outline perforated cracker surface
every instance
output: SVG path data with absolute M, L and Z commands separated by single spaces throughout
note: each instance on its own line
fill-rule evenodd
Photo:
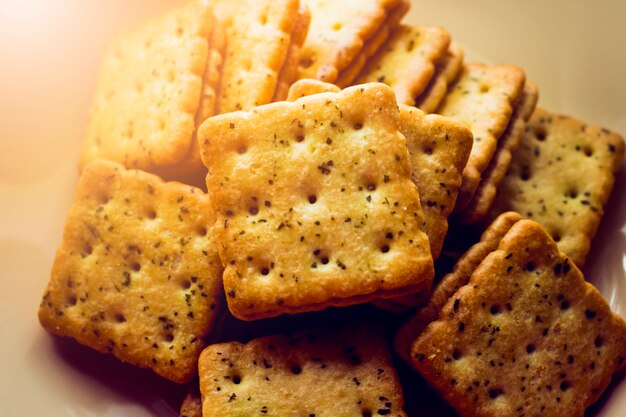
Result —
M 299 78 L 311 78 L 329 82 L 335 82 L 341 70 L 348 67 L 362 49 L 365 42 L 373 36 L 384 23 L 388 15 L 406 0 L 362 0 L 357 2 L 349 0 L 306 0 L 306 4 L 311 8 L 312 18 L 308 36 L 303 48 L 299 68 Z
M 402 390 L 387 348 L 384 332 L 378 326 L 352 325 L 335 330 L 320 329 L 303 331 L 293 336 L 273 336 L 256 339 L 246 344 L 236 343 L 226 343 L 209 346 L 202 354 L 199 365 L 204 417 L 229 416 L 311 416 L 320 417 L 343 416 L 348 417 L 381 416 L 404 417 Z
M 82 166 L 95 158 L 105 158 L 116 161 L 133 168 L 152 169 L 157 166 L 173 165 L 179 163 L 190 151 L 195 124 L 194 119 L 199 107 L 202 87 L 202 78 L 207 63 L 208 41 L 211 31 L 213 18 L 209 5 L 194 1 L 161 17 L 145 23 L 137 29 L 121 35 L 109 45 L 100 72 L 81 158 Z
M 489 66 L 484 64 L 474 63 L 465 63 L 460 76 L 454 86 L 447 94 L 436 113 L 467 123 L 470 127 L 474 136 L 474 142 L 468 163 L 463 172 L 463 183 L 458 198 L 457 207 L 459 211 L 466 207 L 472 199 L 480 181 L 482 173 L 487 167 L 497 148 L 497 142 L 509 123 L 514 105 L 522 91 L 525 80 L 524 71 L 518 67 L 502 65 Z
M 253 0 L 225 0 L 217 2 L 218 17 L 222 18 L 226 26 L 227 42 L 224 60 L 221 86 L 217 105 L 219 114 L 240 110 L 248 110 L 254 107 L 272 102 L 278 83 L 279 75 L 285 64 L 292 41 L 291 36 L 298 20 L 300 0 L 261 1 Z
M 467 284 L 472 273 L 487 255 L 496 250 L 501 240 L 514 224 L 523 218 L 517 213 L 513 212 L 507 212 L 497 217 L 489 226 L 482 235 L 480 241 L 473 245 L 457 262 L 452 271 L 444 276 L 435 286 L 426 303 L 418 308 L 409 319 L 403 324 L 394 337 L 394 347 L 396 351 L 407 363 L 411 363 L 410 353 L 412 344 L 430 323 L 436 320 L 443 307 L 454 293 L 461 287 Z
M 225 266 L 224 283 L 230 310 L 239 318 L 251 319 L 291 312 L 318 310 L 331 305 L 344 305 L 413 292 L 430 285 L 433 273 L 428 239 L 420 229 L 423 217 L 417 190 L 411 179 L 411 167 L 405 138 L 400 132 L 398 109 L 392 90 L 381 84 L 371 84 L 347 89 L 339 93 L 325 93 L 302 98 L 294 102 L 279 102 L 250 111 L 212 117 L 201 127 L 200 136 L 204 162 L 209 171 L 207 182 L 218 217 L 217 228 L 220 256 Z
M 619 169 L 624 153 L 624 141 L 622 137 L 598 126 L 589 125 L 579 120 L 563 115 L 553 114 L 539 107 L 533 115 L 522 138 L 521 144 L 513 154 L 509 170 L 499 189 L 491 215 L 507 210 L 514 210 L 526 217 L 537 221 L 545 227 L 557 242 L 560 250 L 565 253 L 579 266 L 583 265 L 614 183 L 614 174 Z
M 462 416 L 501 416 L 544 415 L 583 416 L 585 408 L 597 400 L 608 384 L 613 373 L 624 366 L 626 355 L 626 322 L 611 311 L 599 292 L 587 282 L 571 261 L 559 252 L 556 245 L 537 222 L 522 220 L 515 224 L 492 253 L 476 268 L 468 283 L 452 296 L 435 322 L 431 323 L 412 346 L 413 365 Z
M 221 265 L 218 257 L 213 234 L 213 218 L 207 197 L 201 190 L 175 183 L 164 183 L 158 177 L 139 171 L 126 171 L 119 164 L 98 160 L 85 167 L 79 183 L 76 199 L 67 219 L 62 242 L 55 259 L 50 280 L 39 310 L 40 321 L 47 330 L 58 335 L 70 337 L 98 351 L 111 353 L 119 359 L 153 371 L 176 382 L 186 382 L 196 373 L 197 359 L 204 345 L 203 341 L 214 321 L 221 288 Z
M 435 62 L 444 56 L 450 43 L 450 34 L 444 29 L 437 26 L 416 26 L 402 25 L 391 33 L 390 37 L 376 54 L 370 60 L 356 80 L 357 84 L 368 82 L 382 82 L 392 87 L 396 95 L 398 103 L 410 105 L 414 105 L 416 99 L 428 85 L 435 72 Z

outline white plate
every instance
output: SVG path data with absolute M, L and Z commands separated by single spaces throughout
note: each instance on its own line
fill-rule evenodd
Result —
M 49 336 L 37 323 L 36 313 L 74 191 L 78 153 L 104 43 L 115 32 L 183 2 L 179 1 L 69 0 L 60 3 L 52 0 L 0 0 L 0 254 L 0 327 L 2 339 L 0 346 L 0 416 L 175 416 L 184 390 L 143 370 L 138 370 L 75 344 Z M 464 45 L 469 59 L 521 65 L 540 87 L 540 104 L 550 110 L 566 113 L 626 134 L 626 55 L 622 50 L 626 42 L 626 2 L 620 0 L 595 2 L 584 0 L 543 1 L 465 0 L 414 1 L 409 21 L 442 25 L 450 31 L 454 39 Z M 612 309 L 626 317 L 626 172 L 622 168 L 584 273 L 609 300 Z M 626 379 L 622 376 L 590 414 L 611 417 L 626 416 Z M 411 386 L 404 393 L 411 403 L 434 396 L 422 387 Z M 448 414 L 440 404 L 432 401 L 421 408 L 432 415 Z

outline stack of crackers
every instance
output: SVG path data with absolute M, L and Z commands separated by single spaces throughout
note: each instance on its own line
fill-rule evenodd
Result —
M 179 383 L 194 381 L 180 411 L 184 416 L 405 416 L 403 390 L 388 341 L 392 339 L 394 350 L 462 416 L 583 415 L 626 361 L 626 324 L 580 273 L 624 154 L 624 140 L 613 132 L 537 108 L 538 89 L 517 66 L 464 62 L 463 50 L 443 27 L 403 23 L 409 0 L 262 0 L 196 0 L 113 39 L 103 61 L 82 153 L 80 182 L 38 314 L 44 328 Z M 253 338 L 229 337 L 223 323 L 245 321 L 253 328 L 262 319 L 322 310 L 332 311 L 325 326 L 296 325 L 296 333 L 277 335 L 275 331 Z M 452 243 L 448 231 L 469 226 L 484 233 L 455 262 L 453 270 L 445 275 L 440 257 Z M 372 303 L 373 321 L 344 316 L 347 306 Z M 392 332 L 401 316 L 381 310 L 414 312 L 396 333 Z

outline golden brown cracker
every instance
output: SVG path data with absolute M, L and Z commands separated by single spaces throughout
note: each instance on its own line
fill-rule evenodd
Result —
M 347 67 L 340 72 L 335 83 L 337 85 L 343 88 L 347 87 L 353 84 L 355 80 L 367 62 L 382 46 L 388 38 L 390 34 L 396 29 L 399 23 L 408 11 L 410 7 L 410 1 L 404 0 L 392 11 L 389 14 L 385 21 L 374 35 L 371 36 L 364 44 L 361 51 L 355 57 L 348 67 Z
M 365 42 L 377 33 L 378 29 L 383 25 L 387 16 L 407 0 L 364 0 L 357 2 L 349 0 L 306 0 L 306 4 L 311 8 L 312 18 L 308 36 L 301 53 L 298 78 L 311 78 L 333 83 L 343 69 L 348 67 L 362 49 Z
M 466 126 L 449 118 L 438 115 L 428 115 L 416 108 L 409 106 L 400 106 L 401 124 L 401 130 L 406 138 L 412 164 L 412 178 L 418 189 L 425 220 L 423 228 L 429 239 L 433 259 L 438 259 L 448 228 L 447 219 L 453 210 L 462 179 L 461 175 L 469 156 L 473 141 L 472 133 Z
M 492 217 L 503 210 L 513 210 L 542 224 L 557 242 L 560 250 L 565 253 L 579 266 L 583 265 L 614 183 L 614 175 L 619 169 L 624 153 L 624 138 L 598 126 L 590 125 L 571 117 L 551 113 L 541 108 L 537 108 L 527 126 L 520 145 L 513 154 L 509 170 L 499 189 L 491 213 Z
M 246 110 L 271 102 L 276 92 L 280 70 L 284 67 L 292 41 L 291 36 L 298 20 L 300 0 L 259 1 L 255 0 L 224 0 L 219 2 L 217 11 L 226 24 L 227 42 L 218 105 L 219 114 L 240 110 Z
M 468 284 L 457 291 L 445 305 L 437 321 L 431 323 L 411 347 L 413 365 L 440 394 L 463 416 L 542 415 L 584 416 L 585 408 L 596 401 L 607 386 L 613 373 L 626 365 L 626 322 L 612 311 L 602 296 L 582 275 L 566 256 L 559 252 L 556 244 L 539 224 L 533 221 L 521 220 L 514 225 L 501 241 L 497 250 L 488 255 L 473 273 Z
M 396 95 L 398 103 L 410 105 L 415 104 L 415 100 L 427 86 L 435 71 L 435 62 L 445 55 L 450 42 L 450 34 L 444 29 L 437 26 L 419 26 L 401 25 L 391 33 L 390 37 L 375 55 L 370 60 L 356 80 L 356 84 L 371 82 L 382 82 L 392 87 Z
M 235 342 L 212 345 L 203 351 L 199 364 L 204 417 L 225 416 L 311 416 L 320 417 L 343 416 L 383 416 L 406 417 L 401 385 L 392 363 L 392 359 L 386 343 L 384 331 L 379 326 L 355 324 L 336 329 L 322 329 L 302 331 L 292 336 L 271 336 L 255 339 L 245 344 Z
M 291 35 L 291 44 L 287 53 L 287 56 L 278 77 L 277 87 L 272 101 L 281 101 L 286 99 L 290 86 L 297 80 L 298 66 L 300 58 L 300 52 L 306 38 L 311 19 L 311 14 L 309 9 L 305 4 L 301 4 L 297 22 Z
M 497 148 L 489 164 L 483 173 L 480 183 L 472 200 L 469 204 L 457 217 L 459 221 L 469 224 L 477 223 L 487 216 L 496 196 L 497 189 L 503 180 L 510 165 L 512 154 L 519 145 L 527 123 L 535 108 L 538 98 L 538 90 L 535 84 L 526 82 L 523 92 L 515 106 L 507 129 L 498 141 Z
M 427 113 L 434 113 L 448 91 L 448 86 L 454 82 L 461 70 L 463 64 L 464 52 L 460 46 L 452 42 L 446 54 L 435 63 L 435 72 L 429 84 L 419 96 L 415 99 L 415 106 Z
M 208 51 L 208 40 L 212 29 L 213 15 L 209 6 L 202 2 L 193 1 L 116 38 L 108 47 L 100 72 L 81 156 L 81 166 L 96 158 L 105 158 L 122 163 L 128 167 L 152 170 L 156 167 L 178 164 L 190 151 L 194 129 L 194 118 L 198 110 L 202 86 L 202 76 L 206 67 Z
M 56 255 L 49 283 L 40 305 L 39 318 L 43 326 L 52 333 L 72 338 L 98 351 L 112 354 L 123 361 L 146 368 L 176 382 L 187 382 L 196 372 L 198 358 L 216 315 L 215 309 L 221 293 L 221 265 L 215 245 L 213 229 L 214 220 L 207 196 L 201 190 L 177 183 L 165 183 L 155 176 L 141 171 L 125 170 L 121 165 L 97 159 L 85 167 L 80 179 L 76 199 L 67 218 L 62 241 Z
M 501 240 L 514 224 L 523 218 L 516 212 L 507 212 L 497 217 L 481 236 L 480 241 L 475 244 L 459 259 L 450 273 L 445 276 L 437 283 L 425 305 L 419 307 L 415 313 L 405 322 L 395 335 L 394 342 L 394 347 L 399 356 L 407 363 L 411 363 L 410 355 L 411 345 L 431 322 L 437 319 L 442 308 L 453 294 L 461 287 L 467 284 L 471 275 L 476 268 L 488 254 L 496 250 Z
M 461 180 L 461 173 L 467 161 L 473 140 L 472 135 L 467 127 L 450 119 L 437 115 L 427 115 L 415 107 L 400 105 L 401 130 L 407 141 L 412 167 L 412 178 L 419 191 L 421 205 L 424 215 L 424 221 L 421 227 L 428 237 L 432 256 L 434 260 L 438 258 L 447 232 L 448 224 L 447 220 L 453 209 Z M 429 287 L 423 291 L 405 296 L 376 300 L 373 304 L 391 311 L 402 311 L 420 304 L 428 297 Z M 313 80 L 300 80 L 291 87 L 290 96 L 297 98 L 307 95 L 340 90 L 335 85 Z
M 327 92 L 339 93 L 342 90 L 336 85 L 313 79 L 301 79 L 292 84 L 288 93 L 287 101 L 294 101 L 302 97 Z
M 198 381 L 195 381 L 189 389 L 181 405 L 179 412 L 179 417 L 202 417 L 202 400 L 201 395 L 199 390 Z
M 216 108 L 217 92 L 220 84 L 224 50 L 226 40 L 223 24 L 219 21 L 215 21 L 212 30 L 209 47 L 209 55 L 203 78 L 202 92 L 199 107 L 195 117 L 195 127 L 191 147 L 186 157 L 180 162 L 174 165 L 160 167 L 153 171 L 166 180 L 175 180 L 202 188 L 205 186 L 206 169 L 202 163 L 197 138 L 197 129 L 207 118 L 216 114 Z
M 410 160 L 405 138 L 400 131 L 400 117 L 393 91 L 385 85 L 373 83 L 346 89 L 339 93 L 325 93 L 304 97 L 294 102 L 280 102 L 243 112 L 217 116 L 207 120 L 200 129 L 203 162 L 208 168 L 207 183 L 218 218 L 216 229 L 220 256 L 225 266 L 224 283 L 230 310 L 238 318 L 251 319 L 365 302 L 378 298 L 406 294 L 430 286 L 433 272 L 428 239 L 420 229 L 423 217 L 417 190 L 411 179 Z
M 428 237 L 432 256 L 434 260 L 438 259 L 448 228 L 447 219 L 454 207 L 456 198 L 461 182 L 461 173 L 467 161 L 473 140 L 472 134 L 466 126 L 449 118 L 436 115 L 427 115 L 419 109 L 410 106 L 400 105 L 400 128 L 407 141 L 412 167 L 411 177 L 419 192 L 424 218 L 422 229 Z M 340 91 L 337 86 L 319 81 L 305 79 L 295 83 L 289 93 L 292 100 L 308 95 L 331 91 L 335 92 Z
M 457 211 L 462 211 L 469 203 L 473 197 L 482 175 L 496 150 L 498 140 L 505 130 L 508 124 L 514 104 L 521 93 L 525 82 L 525 75 L 523 70 L 515 66 L 499 65 L 490 66 L 478 63 L 465 63 L 460 76 L 454 86 L 448 93 L 436 113 L 467 123 L 470 127 L 474 136 L 474 143 L 470 157 L 463 174 L 463 181 L 457 202 Z
M 419 191 L 421 205 L 424 215 L 422 229 L 428 237 L 432 256 L 435 261 L 439 257 L 448 228 L 448 218 L 453 211 L 461 180 L 461 175 L 468 158 L 473 142 L 472 134 L 467 127 L 448 118 L 437 115 L 427 115 L 417 108 L 400 105 L 401 130 L 406 138 L 412 165 L 412 178 Z M 373 304 L 388 310 L 401 312 L 427 301 L 430 288 L 412 294 L 386 299 L 376 300 Z

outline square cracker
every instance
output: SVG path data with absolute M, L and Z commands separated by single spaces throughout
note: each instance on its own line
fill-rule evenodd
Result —
M 541 108 L 537 108 L 527 126 L 520 145 L 513 154 L 510 168 L 500 187 L 490 215 L 494 216 L 503 211 L 513 210 L 542 224 L 557 242 L 560 250 L 566 254 L 581 268 L 584 263 L 614 183 L 614 175 L 619 169 L 624 153 L 624 139 L 618 135 L 598 126 L 588 125 L 577 119 L 562 115 L 553 114 Z
M 435 63 L 435 73 L 426 89 L 415 99 L 415 106 L 427 113 L 434 113 L 445 96 L 448 90 L 448 86 L 454 82 L 461 70 L 463 64 L 464 52 L 461 47 L 454 43 L 451 43 L 448 50 L 444 56 Z
M 98 351 L 110 353 L 121 360 L 153 371 L 176 382 L 186 382 L 196 373 L 198 357 L 204 346 L 203 339 L 209 332 L 216 317 L 216 309 L 221 291 L 221 265 L 217 254 L 213 231 L 214 217 L 211 212 L 207 195 L 198 189 L 177 183 L 165 183 L 155 176 L 141 171 L 127 170 L 112 162 L 97 160 L 84 167 L 79 183 L 76 199 L 67 218 L 62 241 L 55 258 L 49 283 L 40 306 L 39 318 L 43 326 L 52 333 L 72 338 Z
M 448 300 L 458 289 L 467 284 L 472 273 L 487 255 L 496 250 L 501 240 L 514 224 L 523 218 L 516 212 L 507 212 L 497 217 L 481 236 L 480 241 L 475 244 L 459 259 L 450 273 L 445 275 L 435 286 L 426 304 L 420 306 L 410 318 L 403 324 L 394 337 L 394 347 L 399 356 L 407 363 L 411 363 L 410 355 L 411 345 L 429 324 L 437 319 L 441 310 Z
M 453 209 L 461 181 L 461 173 L 467 161 L 473 140 L 471 132 L 463 124 L 438 115 L 426 115 L 420 110 L 410 106 L 400 105 L 400 120 L 401 130 L 407 141 L 412 167 L 412 179 L 418 190 L 424 218 L 421 228 L 428 236 L 431 253 L 434 260 L 438 259 L 447 232 L 448 224 L 447 220 Z M 293 84 L 289 95 L 292 99 L 328 91 L 340 91 L 337 86 L 319 81 L 304 79 Z M 424 293 L 420 292 L 416 294 L 375 301 L 376 306 L 396 311 L 403 311 L 418 304 L 423 301 Z
M 217 107 L 220 114 L 240 110 L 248 110 L 254 107 L 272 102 L 277 89 L 279 74 L 284 67 L 292 40 L 291 38 L 298 20 L 300 4 L 300 0 L 218 0 L 216 4 L 216 12 L 226 25 L 227 41 L 220 91 Z
M 320 417 L 343 416 L 383 416 L 404 417 L 402 389 L 392 361 L 383 330 L 378 326 L 359 324 L 351 324 L 338 329 L 322 329 L 302 331 L 292 336 L 277 335 L 255 339 L 245 344 L 236 342 L 211 345 L 204 350 L 199 361 L 200 383 L 203 401 L 203 417 L 251 416 L 260 415 L 271 417 L 286 416 L 311 416 Z
M 296 81 L 298 73 L 298 66 L 300 58 L 300 52 L 306 38 L 311 19 L 311 12 L 306 4 L 301 4 L 296 24 L 291 35 L 291 41 L 284 64 L 279 74 L 276 90 L 272 101 L 281 101 L 286 99 L 288 92 L 290 86 Z
M 309 34 L 302 50 L 299 68 L 299 78 L 311 78 L 329 82 L 335 82 L 340 72 L 351 64 L 361 50 L 368 39 L 375 35 L 392 11 L 403 4 L 407 0 L 363 0 L 356 2 L 352 0 L 306 0 L 306 4 L 311 8 L 312 17 Z
M 538 90 L 535 84 L 526 82 L 523 92 L 515 106 L 508 126 L 506 130 L 498 141 L 497 148 L 488 166 L 481 176 L 481 180 L 474 196 L 469 205 L 456 217 L 460 222 L 468 224 L 477 223 L 487 216 L 496 196 L 498 187 L 503 180 L 510 165 L 512 154 L 519 145 L 527 123 L 531 116 L 538 100 Z
M 437 26 L 416 26 L 402 25 L 395 30 L 376 54 L 369 61 L 355 81 L 356 84 L 371 82 L 382 82 L 392 87 L 396 95 L 398 103 L 414 105 L 416 99 L 428 85 L 435 71 L 435 62 L 444 56 L 450 44 L 450 34 L 444 29 Z
M 385 42 L 389 36 L 396 28 L 401 20 L 410 8 L 410 0 L 404 0 L 392 11 L 389 14 L 385 21 L 374 35 L 371 36 L 364 44 L 360 52 L 355 57 L 348 67 L 341 71 L 335 83 L 337 85 L 343 88 L 352 85 L 354 81 L 370 58 L 376 53 Z
M 541 415 L 582 417 L 585 409 L 599 398 L 614 373 L 626 365 L 626 322 L 611 310 L 601 294 L 585 280 L 580 271 L 562 254 L 545 230 L 535 221 L 519 220 L 501 240 L 497 250 L 488 255 L 473 273 L 468 284 L 457 291 L 444 306 L 438 320 L 431 323 L 413 344 L 411 352 L 413 365 L 440 394 L 463 416 Z
M 243 112 L 217 116 L 206 121 L 200 129 L 203 162 L 208 168 L 207 184 L 218 219 L 216 229 L 220 258 L 225 266 L 224 283 L 230 310 L 236 317 L 248 320 L 288 313 L 318 310 L 331 306 L 349 305 L 418 291 L 431 285 L 433 266 L 427 237 L 420 229 L 423 219 L 418 192 L 411 180 L 410 160 L 405 138 L 401 133 L 399 112 L 392 89 L 382 84 L 373 83 L 346 89 L 338 93 L 325 93 L 304 97 L 294 102 L 280 102 Z
M 410 106 L 400 105 L 400 129 L 406 139 L 411 161 L 412 169 L 411 177 L 418 190 L 424 218 L 422 229 L 428 237 L 432 256 L 435 261 L 439 257 L 448 228 L 447 220 L 453 209 L 461 182 L 461 173 L 467 161 L 473 142 L 472 134 L 466 126 L 449 118 L 436 115 L 427 115 L 419 109 Z M 304 96 L 326 92 L 336 92 L 341 91 L 337 86 L 319 81 L 304 79 L 294 83 L 290 90 L 289 99 L 294 100 Z
M 194 119 L 199 107 L 202 87 L 202 78 L 207 63 L 208 43 L 214 20 L 210 7 L 202 1 L 192 1 L 186 5 L 145 23 L 139 27 L 118 37 L 109 44 L 100 72 L 81 156 L 81 166 L 96 158 L 105 158 L 122 163 L 128 167 L 152 170 L 156 167 L 174 165 L 183 160 L 190 150 L 195 126 Z
M 474 136 L 474 142 L 468 163 L 463 171 L 463 181 L 457 202 L 457 211 L 461 211 L 469 204 L 480 182 L 481 176 L 491 160 L 497 148 L 497 142 L 505 130 L 509 122 L 514 105 L 521 93 L 525 82 L 525 72 L 516 66 L 498 65 L 490 66 L 478 63 L 465 63 L 460 76 L 452 89 L 447 94 L 436 113 L 459 120 L 468 124 Z

